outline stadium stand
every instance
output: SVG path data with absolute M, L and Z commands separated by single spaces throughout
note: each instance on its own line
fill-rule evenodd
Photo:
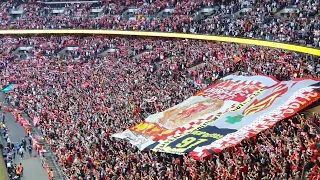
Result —
M 102 35 L 72 35 L 60 34 L 36 35 L 0 35 L 0 86 L 5 87 L 15 83 L 15 88 L 7 94 L 7 99 L 16 109 L 9 109 L 13 114 L 22 111 L 28 114 L 33 124 L 38 127 L 45 138 L 46 149 L 52 158 L 47 169 L 52 175 L 51 179 L 99 179 L 103 180 L 124 179 L 150 180 L 165 179 L 228 180 L 243 179 L 303 179 L 318 180 L 320 172 L 320 116 L 317 112 L 307 116 L 303 111 L 276 124 L 269 129 L 243 141 L 236 146 L 228 148 L 198 161 L 186 155 L 175 155 L 161 152 L 141 151 L 127 141 L 112 138 L 112 134 L 122 132 L 142 122 L 149 116 L 177 105 L 201 90 L 220 81 L 224 77 L 231 74 L 249 76 L 258 75 L 273 76 L 280 81 L 307 79 L 320 80 L 320 58 L 313 55 L 268 47 L 222 42 L 186 39 L 130 36 Z M 82 0 L 78 1 L 64 0 L 12 0 L 0 2 L 0 30 L 90 29 L 154 32 L 185 33 L 236 37 L 297 44 L 316 48 L 320 48 L 319 0 L 273 1 L 268 0 L 220 2 L 214 2 L 207 0 L 136 0 L 116 1 L 110 0 L 100 1 Z M 318 100 L 305 109 L 320 105 Z
M 29 2 L 18 0 L 6 1 L 1 4 L 0 19 L 1 29 L 102 29 L 125 30 L 151 31 L 170 32 L 179 32 L 197 34 L 204 34 L 239 37 L 262 39 L 276 41 L 301 44 L 319 48 L 320 25 L 319 27 L 319 0 L 301 1 L 264 1 L 260 0 L 256 1 L 238 1 L 225 4 L 199 0 L 185 1 L 162 1 L 158 0 L 154 1 L 61 1 Z
M 266 139 L 256 138 L 245 141 L 239 146 L 224 151 L 220 154 L 199 163 L 186 156 L 176 156 L 163 153 L 141 152 L 124 141 L 117 141 L 109 136 L 114 133 L 122 131 L 141 122 L 150 115 L 164 110 L 181 102 L 196 92 L 213 83 L 220 78 L 235 72 L 245 75 L 272 75 L 281 80 L 289 80 L 295 78 L 319 77 L 320 63 L 319 58 L 288 51 L 263 47 L 206 41 L 128 37 L 90 36 L 65 36 L 49 35 L 29 37 L 2 36 L 0 40 L 3 45 L 1 52 L 2 72 L 1 81 L 3 86 L 13 82 L 21 85 L 9 95 L 9 101 L 33 117 L 39 117 L 38 125 L 56 155 L 66 177 L 73 179 L 89 177 L 99 179 L 156 179 L 160 177 L 167 179 L 244 179 L 248 177 L 265 179 L 280 178 L 301 178 L 303 174 L 316 180 L 319 169 L 319 156 L 316 150 L 320 138 L 316 132 L 319 125 L 319 118 L 316 114 L 309 118 L 299 115 L 279 123 L 266 134 Z M 263 146 L 267 141 L 278 142 L 271 145 L 282 149 L 275 152 L 271 147 Z M 159 100 L 154 106 L 144 101 L 155 96 Z M 303 131 L 298 130 L 302 121 L 307 130 Z M 284 158 L 286 153 L 293 158 Z M 310 135 L 305 139 L 304 132 Z M 265 148 L 260 149 L 257 143 Z M 292 149 L 298 146 L 300 150 Z M 283 134 L 292 134 L 284 137 Z

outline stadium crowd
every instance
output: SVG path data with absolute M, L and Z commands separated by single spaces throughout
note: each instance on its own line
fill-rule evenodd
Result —
M 319 115 L 315 114 L 310 119 L 301 114 L 279 123 L 273 128 L 257 137 L 244 141 L 237 147 L 228 149 L 201 162 L 195 161 L 186 156 L 177 156 L 161 153 L 141 152 L 126 142 L 113 139 L 109 136 L 116 132 L 120 132 L 139 123 L 151 114 L 164 110 L 181 102 L 221 77 L 233 73 L 248 75 L 262 74 L 274 76 L 281 80 L 305 77 L 320 77 L 320 58 L 278 49 L 245 45 L 207 41 L 129 37 L 95 36 L 37 36 L 33 37 L 1 36 L 0 41 L 3 46 L 0 50 L 1 72 L 0 81 L 3 86 L 13 83 L 20 85 L 9 94 L 7 100 L 33 117 L 40 118 L 37 123 L 56 155 L 65 175 L 71 179 L 215 179 L 300 179 L 304 177 L 315 180 L 319 177 L 320 158 L 319 153 Z M 158 98 L 154 104 L 147 101 L 154 97 Z M 72 50 L 64 51 L 69 47 L 77 47 Z M 17 47 L 31 47 L 23 50 Z
M 141 152 L 126 142 L 113 139 L 109 135 L 122 131 L 139 123 L 152 114 L 162 111 L 179 103 L 223 76 L 233 73 L 248 75 L 264 74 L 274 76 L 280 80 L 309 77 L 320 78 L 320 58 L 288 51 L 263 47 L 206 41 L 128 37 L 98 36 L 47 36 L 29 37 L 0 36 L 0 83 L 3 87 L 13 82 L 19 85 L 14 91 L 8 94 L 8 100 L 35 119 L 40 119 L 36 123 L 51 146 L 65 175 L 70 179 L 184 179 L 215 179 L 220 180 L 231 179 L 275 179 L 279 180 L 307 178 L 313 180 L 320 180 L 320 136 L 320 117 L 317 113 L 310 117 L 300 114 L 276 124 L 273 128 L 241 143 L 236 147 L 227 149 L 222 152 L 200 162 L 187 157 L 147 151 Z M 172 32 L 177 32 L 253 38 L 301 44 L 320 48 L 320 33 L 319 0 L 273 1 L 267 0 L 245 1 L 240 0 L 222 4 L 206 0 L 139 0 L 114 1 L 108 0 L 96 3 L 61 3 L 48 4 L 32 1 L 13 0 L 0 2 L 0 29 L 103 29 Z M 212 15 L 201 15 L 201 10 L 212 8 Z M 284 15 L 278 14 L 285 8 L 295 10 Z M 129 9 L 133 9 L 133 15 L 124 14 Z M 153 97 L 157 99 L 154 104 L 147 101 Z M 93 13 L 92 9 L 103 9 L 98 13 Z M 175 10 L 164 13 L 164 10 Z
M 93 3 L 55 3 L 47 4 L 39 2 L 28 2 L 21 0 L 3 1 L 0 6 L 0 29 L 102 29 L 125 30 L 176 32 L 230 36 L 262 39 L 276 41 L 301 44 L 316 47 L 320 47 L 320 35 L 319 0 L 304 0 L 300 1 L 296 0 L 273 1 L 267 0 L 246 1 L 240 0 L 223 4 L 206 0 L 157 0 L 153 1 L 149 0 L 105 1 Z

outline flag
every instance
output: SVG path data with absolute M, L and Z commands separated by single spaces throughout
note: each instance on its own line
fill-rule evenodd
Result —
M 161 112 L 161 107 L 154 103 L 157 113 L 149 116 L 143 122 L 120 133 L 113 134 L 112 137 L 127 140 L 133 145 L 137 147 L 141 150 L 148 149 L 158 152 L 163 152 L 175 154 L 187 154 L 196 160 L 200 160 L 214 153 L 218 153 L 227 148 L 236 146 L 243 140 L 257 135 L 272 127 L 278 122 L 289 117 L 308 106 L 320 97 L 318 92 L 314 91 L 317 87 L 319 81 L 311 79 L 303 79 L 288 81 L 277 81 L 274 77 L 260 76 L 241 76 L 229 75 L 216 83 L 195 94 L 181 103 Z M 265 144 L 264 146 L 256 147 L 262 150 L 275 151 L 275 145 L 269 138 L 262 134 Z M 154 101 L 156 98 L 150 98 L 149 101 Z
M 155 102 L 157 99 L 157 97 L 155 96 L 151 97 L 150 99 L 146 99 L 147 102 Z
M 5 93 L 10 92 L 15 88 L 17 87 L 17 84 L 11 84 L 9 85 L 3 89 L 1 91 Z

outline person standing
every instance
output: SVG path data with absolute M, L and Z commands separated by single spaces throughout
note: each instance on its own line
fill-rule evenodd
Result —
M 32 139 L 31 135 L 28 135 L 28 140 L 30 145 L 32 145 Z
M 9 134 L 8 133 L 4 133 L 4 138 L 6 142 L 8 142 Z
M 49 176 L 49 180 L 53 180 L 54 176 L 53 174 L 53 170 L 51 169 L 50 168 Z
M 21 117 L 21 113 L 18 113 L 16 117 L 16 122 L 18 122 L 18 121 Z
M 30 130 L 31 129 L 27 128 L 26 129 L 27 138 L 31 137 L 30 136 Z
M 24 137 L 22 140 L 22 145 L 25 151 L 27 150 L 27 143 Z
M 6 125 L 2 123 L 2 131 L 4 137 L 7 132 Z
M 21 175 L 19 176 L 22 177 L 23 175 L 23 168 L 24 170 L 22 163 L 20 163 L 18 167 L 19 170 Z
M 21 177 L 21 173 L 19 167 L 16 167 L 16 175 L 20 178 Z
M 23 147 L 21 146 L 19 150 L 19 154 L 20 154 L 22 160 L 24 157 L 24 155 L 25 151 Z
M 4 125 L 1 121 L 0 124 L 0 132 L 4 131 L 3 130 L 3 125 Z
M 7 147 L 10 147 L 11 143 L 10 135 L 9 137 L 8 135 L 7 142 Z
M 5 121 L 5 117 L 6 119 L 5 112 L 3 112 L 2 115 L 2 122 L 4 125 Z
M 15 160 L 16 154 L 16 148 L 14 147 L 13 146 L 12 151 L 13 155 L 12 153 L 13 160 Z
M 11 174 L 12 170 L 12 162 L 11 161 L 7 161 L 6 163 L 7 169 L 8 174 Z
M 31 158 L 32 156 L 32 145 L 28 145 L 28 151 Z
M 16 143 L 16 146 L 15 147 L 18 154 L 19 152 L 19 148 L 20 150 L 21 144 L 20 143 Z

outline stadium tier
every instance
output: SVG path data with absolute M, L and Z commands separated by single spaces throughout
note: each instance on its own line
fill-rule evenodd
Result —
M 175 32 L 179 32 L 195 34 L 204 34 L 240 37 L 261 39 L 306 45 L 316 47 L 320 47 L 319 0 L 285 1 L 265 1 L 261 0 L 253 1 L 235 1 L 228 3 L 221 3 L 204 0 L 190 0 L 146 1 L 131 0 L 125 1 L 74 1 L 31 1 L 14 0 L 2 2 L 0 8 L 0 29 L 102 29 L 123 30 L 146 31 Z

